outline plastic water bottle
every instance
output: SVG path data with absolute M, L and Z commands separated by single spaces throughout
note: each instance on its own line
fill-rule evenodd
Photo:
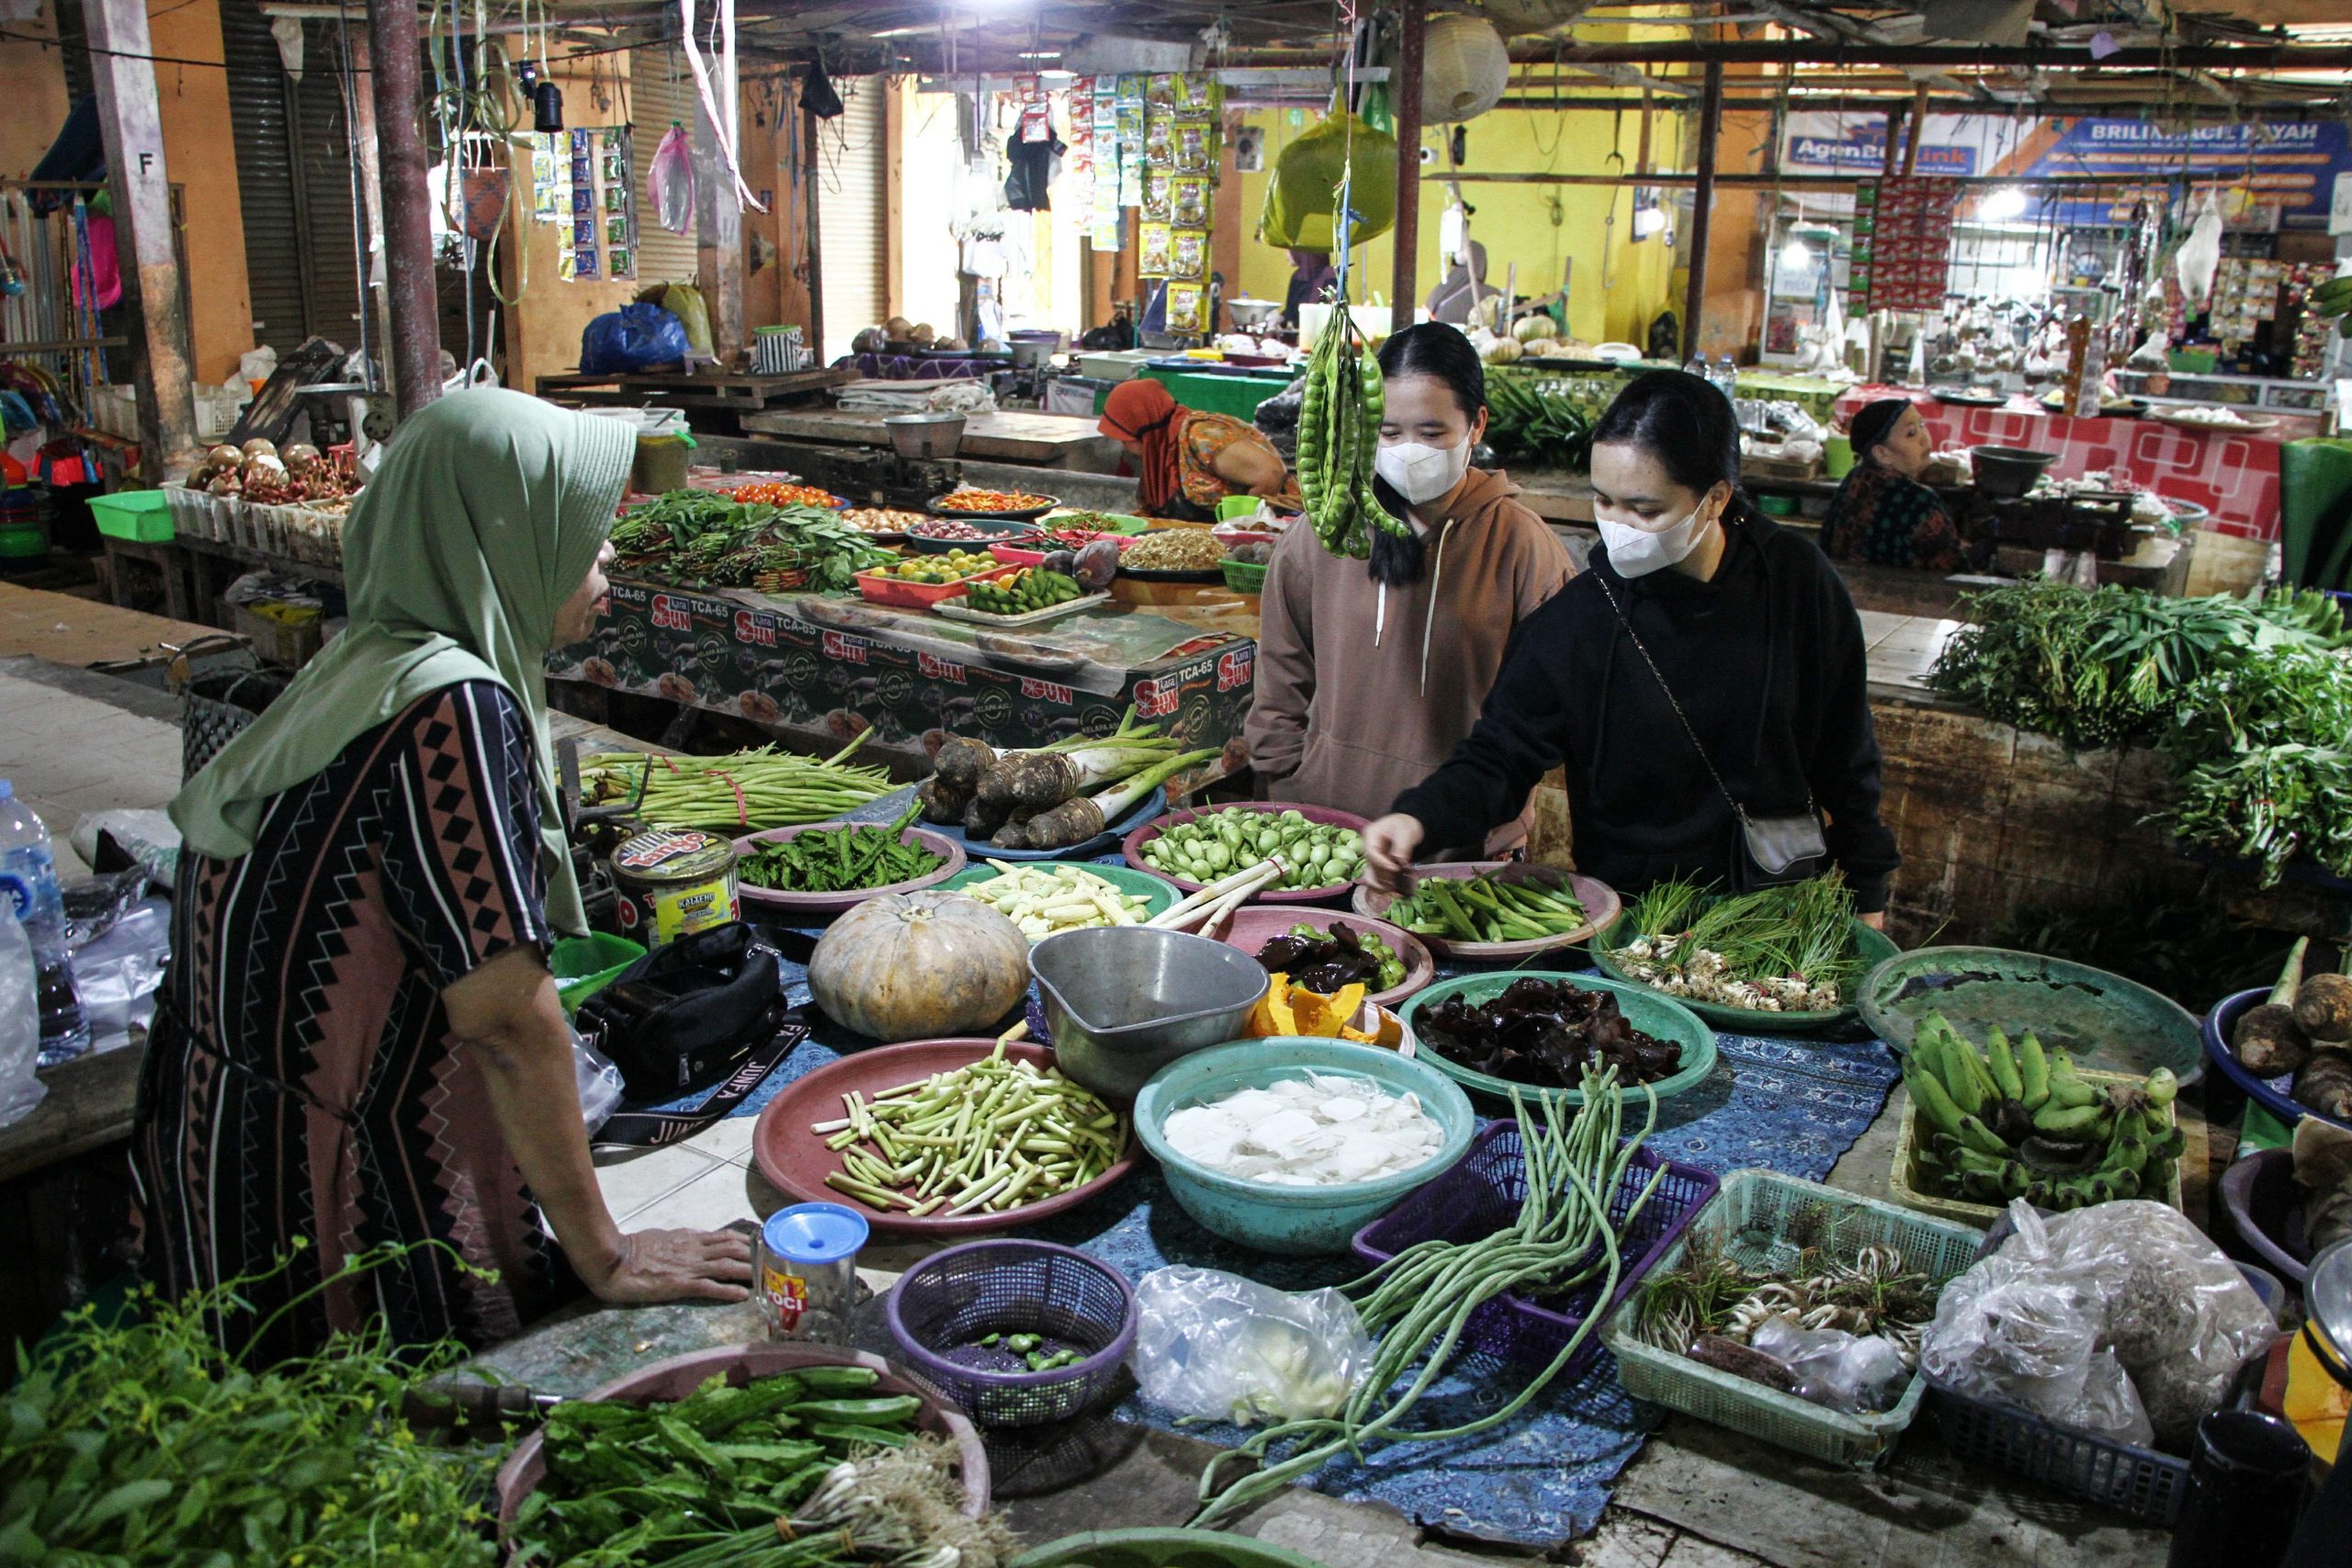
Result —
M 1711 380 L 1713 378 L 1703 353 L 1693 352 L 1687 360 L 1683 367 L 1686 373 Z
M 40 1066 L 51 1066 L 88 1052 L 93 1041 L 74 982 L 51 835 L 38 815 L 15 798 L 11 783 L 0 778 L 0 898 L 6 899 L 29 938 L 37 971 L 40 1021 Z
M 1736 400 L 1736 385 L 1737 367 L 1732 356 L 1726 353 L 1721 356 L 1718 368 L 1712 378 L 1728 399 Z

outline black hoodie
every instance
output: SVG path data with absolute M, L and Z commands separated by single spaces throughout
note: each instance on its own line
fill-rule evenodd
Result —
M 1514 815 L 1545 771 L 1564 762 L 1577 867 L 1630 895 L 1676 874 L 1727 882 L 1742 852 L 1737 819 L 1602 590 L 1604 578 L 1735 795 L 1753 818 L 1803 813 L 1810 797 L 1826 818 L 1826 840 L 1866 914 L 1885 908 L 1888 876 L 1899 862 L 1892 832 L 1879 820 L 1880 760 L 1867 694 L 1866 651 L 1859 618 L 1842 581 L 1814 544 L 1750 512 L 1728 525 L 1724 557 L 1707 583 L 1668 569 L 1625 580 L 1596 546 L 1589 570 L 1517 626 L 1475 729 L 1434 774 L 1399 795 L 1393 808 L 1422 822 L 1429 851 L 1466 847 Z

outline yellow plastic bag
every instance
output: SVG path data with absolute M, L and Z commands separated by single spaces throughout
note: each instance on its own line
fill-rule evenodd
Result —
M 1397 142 L 1360 119 L 1354 119 L 1351 141 L 1348 116 L 1331 116 L 1284 148 L 1278 158 L 1260 220 L 1260 237 L 1269 245 L 1329 252 L 1337 249 L 1336 197 L 1342 178 L 1353 170 L 1349 200 L 1359 220 L 1351 228 L 1349 243 L 1356 245 L 1387 231 L 1393 224 L 1396 201 Z
M 690 353 L 700 359 L 716 357 L 707 306 L 698 288 L 692 284 L 670 283 L 662 291 L 658 302 L 677 316 L 685 330 Z

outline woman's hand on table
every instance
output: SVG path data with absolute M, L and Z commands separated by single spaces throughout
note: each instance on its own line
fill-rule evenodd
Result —
M 1857 918 L 1866 926 L 1877 931 L 1883 932 L 1886 927 L 1886 913 L 1882 910 L 1859 915 Z
M 1425 828 L 1416 818 L 1401 813 L 1392 813 L 1370 823 L 1362 836 L 1370 885 L 1375 889 L 1401 896 L 1411 892 L 1413 855 L 1425 837 Z
M 594 1269 L 585 1260 L 574 1258 L 574 1266 L 597 1299 L 610 1304 L 647 1304 L 683 1300 L 739 1302 L 747 1298 L 752 1276 L 749 1240 L 738 1233 L 683 1230 L 643 1230 L 621 1235 L 617 1255 Z

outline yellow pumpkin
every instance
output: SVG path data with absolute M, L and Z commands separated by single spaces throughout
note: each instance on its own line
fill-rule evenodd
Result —
M 1548 314 L 1535 313 L 1521 319 L 1513 324 L 1513 335 L 1521 344 L 1555 338 L 1559 335 L 1558 326 Z
M 1501 338 L 1487 345 L 1484 355 L 1485 363 L 1491 365 L 1505 365 L 1519 362 L 1525 351 L 1522 344 L 1515 338 Z

